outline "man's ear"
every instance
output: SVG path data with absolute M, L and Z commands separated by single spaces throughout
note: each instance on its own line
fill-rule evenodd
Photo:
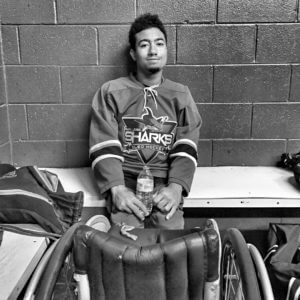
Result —
M 129 54 L 130 52 L 130 55 L 133 61 L 136 61 L 136 55 L 135 51 L 131 48 Z

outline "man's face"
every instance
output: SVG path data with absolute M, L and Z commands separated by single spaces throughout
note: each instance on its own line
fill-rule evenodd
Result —
M 137 70 L 146 74 L 153 74 L 161 71 L 166 64 L 167 60 L 167 47 L 165 37 L 163 33 L 156 27 L 152 28 L 146 29 L 140 32 L 135 35 L 136 39 L 136 50 L 131 49 L 130 53 L 132 58 L 137 64 Z

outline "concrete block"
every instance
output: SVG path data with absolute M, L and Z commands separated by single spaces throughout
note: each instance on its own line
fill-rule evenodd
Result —
M 214 140 L 213 143 L 213 166 L 226 166 L 224 165 L 232 166 L 272 166 L 276 165 L 276 162 L 279 161 L 281 155 L 285 150 L 285 140 Z
M 18 31 L 16 26 L 12 26 L 4 25 L 2 27 L 3 48 L 4 59 L 4 63 L 7 65 L 12 64 L 20 64 L 19 44 L 18 39 Z
M 291 139 L 287 141 L 287 148 L 286 152 L 291 153 L 298 153 L 300 150 L 300 139 L 295 140 Z
M 2 105 L 1 107 L 0 105 L 0 145 L 8 142 L 9 140 L 8 122 L 7 113 L 7 107 L 6 105 Z
M 169 0 L 154 0 L 150 1 L 146 0 L 138 0 L 138 15 L 149 12 L 156 14 L 158 13 L 161 19 L 165 23 L 177 23 L 210 22 L 214 22 L 216 18 L 216 9 L 217 1 L 213 0 L 214 1 L 206 0 L 201 1 L 187 0 L 179 0 L 175 1 Z
M 10 145 L 10 143 L 6 142 L 8 143 L 6 143 L 2 145 L 0 145 L 0 154 L 1 152 L 0 159 L 0 163 L 11 163 Z
M 135 17 L 135 0 L 103 0 L 99 1 L 93 0 L 94 1 L 76 0 L 57 0 L 58 12 L 58 23 L 79 23 L 83 24 L 92 23 L 121 23 L 132 22 Z
M 23 64 L 61 65 L 97 65 L 97 29 L 90 26 L 50 26 L 21 26 L 20 31 L 21 59 Z
M 293 65 L 292 68 L 292 75 L 291 86 L 290 101 L 296 102 L 300 102 L 300 65 Z
M 205 102 L 212 102 L 212 95 L 213 73 L 213 68 L 210 66 L 182 66 L 176 65 L 178 66 L 167 66 L 164 71 L 164 77 L 165 77 L 188 86 L 194 99 L 196 103 Z
M 287 139 L 300 139 L 300 117 L 300 103 L 275 103 L 273 104 L 254 104 L 253 111 L 252 138 L 269 138 L 278 139 L 282 138 Z
M 228 64 L 232 63 L 236 64 L 241 63 L 250 63 L 254 62 L 255 50 L 255 25 L 237 25 L 233 26 L 205 25 L 198 25 L 190 26 L 188 25 L 178 26 L 177 41 L 178 47 L 177 58 L 177 63 L 188 64 Z
M 250 104 L 198 104 L 198 111 L 199 111 L 203 121 L 202 126 L 200 130 L 200 138 L 203 139 L 232 138 L 250 138 L 251 119 L 251 115 L 252 109 Z
M 28 139 L 28 135 L 27 128 L 28 128 L 26 114 L 25 105 L 9 105 L 9 112 L 10 126 L 11 136 L 12 140 L 26 140 Z
M 59 69 L 58 67 L 48 66 L 37 67 L 33 66 L 8 66 L 6 69 L 7 79 L 8 99 L 9 103 L 57 103 L 61 101 Z
M 131 26 L 106 25 L 108 26 L 98 26 L 99 36 L 99 49 L 100 65 L 128 65 L 133 64 L 129 55 L 129 50 L 128 33 Z M 168 64 L 174 64 L 176 57 L 176 30 L 175 26 L 166 26 L 166 30 L 168 38 Z
M 123 76 L 127 76 L 127 71 L 125 67 L 112 67 L 107 66 L 103 67 L 62 67 L 61 72 L 63 103 L 76 103 L 91 104 L 94 95 L 97 89 L 98 89 L 107 81 Z
M 2 20 L 1 20 L 3 24 L 55 24 L 55 12 L 54 1 L 44 0 L 29 0 L 25 1 L 13 0 L 1 0 L 0 5 L 0 9 L 2 16 Z
M 90 105 L 28 105 L 27 107 L 29 134 L 29 138 L 33 140 L 76 140 L 87 139 L 89 135 L 89 129 L 91 108 Z
M 210 140 L 199 140 L 198 145 L 198 166 L 206 167 L 207 166 L 211 166 L 212 160 L 212 141 Z
M 13 156 L 14 162 L 18 167 L 29 165 L 35 165 L 39 167 L 67 167 L 66 152 L 66 146 L 64 141 L 40 141 L 42 142 L 34 141 L 25 141 L 20 142 L 13 142 Z
M 258 25 L 257 45 L 257 49 L 256 62 L 261 63 L 295 63 L 300 62 L 300 24 L 275 24 L 273 25 Z
M 73 168 L 78 168 L 90 166 L 91 163 L 89 159 L 89 144 L 88 140 L 84 140 L 86 141 L 68 141 L 66 142 L 67 156 L 67 163 L 68 167 Z
M 214 74 L 214 91 L 213 102 L 270 102 L 287 101 L 289 96 L 291 69 L 290 65 L 278 65 L 280 66 L 272 65 L 241 65 L 239 66 L 216 66 Z
M 233 23 L 252 22 L 250 23 L 259 22 L 295 22 L 297 16 L 296 7 L 297 0 L 277 1 L 244 0 L 243 1 L 237 0 L 223 0 L 219 1 L 218 8 L 218 22 L 225 23 Z
M 124 65 L 128 64 L 129 59 L 128 36 L 129 26 L 106 25 L 108 26 L 98 26 L 99 38 L 99 56 L 101 65 Z

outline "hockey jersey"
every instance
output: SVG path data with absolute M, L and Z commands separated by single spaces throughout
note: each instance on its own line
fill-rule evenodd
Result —
M 124 173 L 138 174 L 145 164 L 149 166 L 153 175 L 157 177 L 168 178 L 169 183 L 173 182 L 182 185 L 184 196 L 189 192 L 197 162 L 197 145 L 199 137 L 201 122 L 201 118 L 188 87 L 164 78 L 159 86 L 145 86 L 132 75 L 107 82 L 95 94 L 92 105 L 92 114 L 90 130 L 90 146 L 89 153 L 95 175 L 101 192 L 104 193 L 113 186 L 124 184 Z

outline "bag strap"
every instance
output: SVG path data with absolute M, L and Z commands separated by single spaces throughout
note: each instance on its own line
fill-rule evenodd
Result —
M 267 250 L 267 253 L 264 258 L 264 260 L 265 264 L 267 260 L 270 259 L 270 258 L 272 255 L 273 254 L 277 251 L 279 246 L 276 244 L 272 246 Z

